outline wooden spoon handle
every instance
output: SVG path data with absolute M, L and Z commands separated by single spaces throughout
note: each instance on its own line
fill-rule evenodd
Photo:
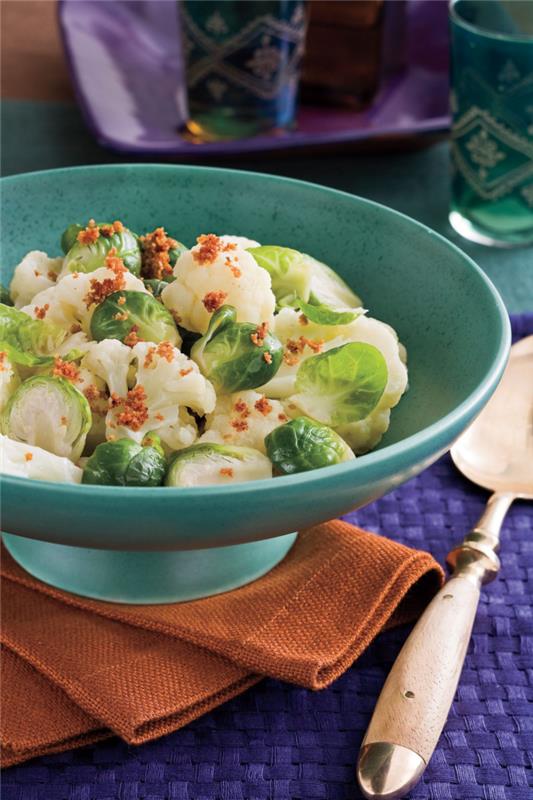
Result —
M 498 542 L 496 526 L 491 524 L 489 543 L 487 514 L 493 524 L 497 511 L 500 525 L 513 497 L 494 497 L 490 506 L 478 525 L 450 555 L 454 568 L 453 575 L 429 604 L 405 643 L 384 685 L 364 740 L 358 763 L 358 778 L 364 796 L 373 800 L 397 800 L 418 782 L 432 754 L 447 718 L 461 673 L 479 601 L 481 584 L 494 578 L 499 568 L 499 560 L 495 552 Z

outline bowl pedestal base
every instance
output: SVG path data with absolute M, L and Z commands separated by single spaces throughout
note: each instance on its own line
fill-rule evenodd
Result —
M 31 575 L 55 587 L 80 595 L 106 601 L 139 604 L 164 603 L 191 600 L 216 594 L 240 587 L 264 575 L 283 559 L 295 541 L 297 534 L 291 533 L 279 537 L 243 544 L 198 550 L 178 551 L 121 551 L 81 548 L 51 543 L 3 533 L 4 543 L 11 556 Z

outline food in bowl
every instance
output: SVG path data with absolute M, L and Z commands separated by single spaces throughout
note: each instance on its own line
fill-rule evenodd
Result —
M 391 411 L 407 388 L 406 354 L 391 326 L 368 316 L 358 297 L 332 269 L 308 255 L 287 247 L 264 245 L 241 236 L 201 235 L 190 249 L 160 228 L 139 237 L 120 222 L 97 223 L 92 220 L 85 226 L 73 224 L 60 236 L 64 257 L 50 258 L 40 250 L 28 253 L 15 270 L 5 302 L 0 307 L 0 418 L 3 473 L 36 479 L 123 486 L 188 486 L 232 483 L 306 471 L 350 460 L 375 447 L 389 426 Z

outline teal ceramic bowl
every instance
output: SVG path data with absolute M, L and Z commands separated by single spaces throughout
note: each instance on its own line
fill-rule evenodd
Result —
M 369 503 L 420 472 L 446 450 L 488 400 L 497 385 L 509 353 L 510 331 L 507 313 L 494 287 L 472 260 L 438 234 L 393 210 L 345 193 L 289 179 L 237 171 L 170 165 L 122 165 L 66 169 L 4 178 L 2 190 L 3 282 L 9 281 L 13 267 L 29 249 L 43 249 L 53 256 L 59 252 L 58 233 L 74 220 L 120 218 L 138 232 L 162 224 L 189 244 L 202 232 L 242 234 L 264 243 L 277 243 L 304 250 L 334 267 L 361 296 L 371 315 L 394 325 L 409 354 L 410 389 L 393 413 L 390 430 L 376 451 L 344 464 L 287 477 L 223 487 L 175 488 L 132 488 L 68 485 L 5 477 L 2 482 L 2 527 L 6 546 L 17 561 L 31 573 L 52 584 L 77 593 L 109 600 L 142 603 L 189 599 L 231 589 L 264 574 L 286 554 L 298 531 Z

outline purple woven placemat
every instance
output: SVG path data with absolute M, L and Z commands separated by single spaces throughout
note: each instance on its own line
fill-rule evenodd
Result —
M 4 771 L 2 800 L 286 800 L 335 800 L 360 798 L 354 776 L 358 749 L 383 682 L 409 630 L 404 628 L 380 635 L 359 661 L 328 689 L 316 693 L 269 679 L 182 729 L 149 744 L 133 748 L 116 739 L 65 753 L 40 758 Z M 502 569 L 497 580 L 484 590 L 466 663 L 446 728 L 421 783 L 410 793 L 413 800 L 533 800 L 533 505 L 517 502 L 508 514 L 502 537 Z M 428 549 L 442 562 L 451 545 L 460 539 L 481 513 L 487 494 L 459 476 L 446 455 L 430 469 L 380 500 L 346 518 L 363 527 L 390 535 L 412 547 Z M 533 313 L 513 318 L 514 339 L 533 333 Z

